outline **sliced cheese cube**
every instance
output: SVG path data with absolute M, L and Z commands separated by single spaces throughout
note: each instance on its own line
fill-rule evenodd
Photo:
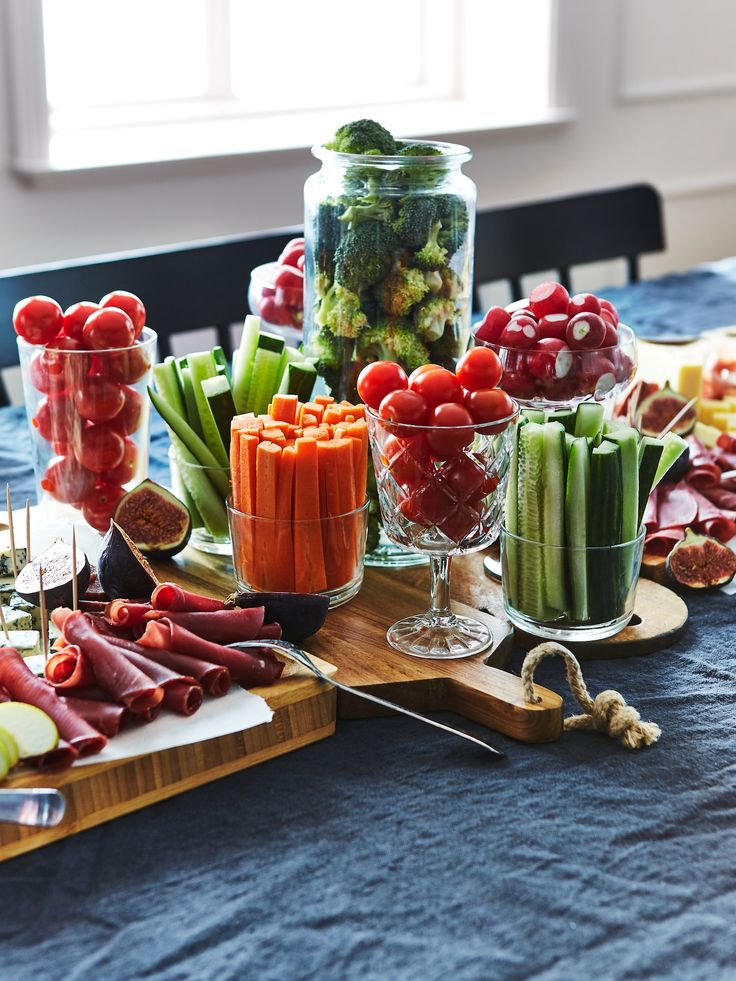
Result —
M 9 605 L 3 604 L 3 611 L 7 628 L 17 630 L 33 630 L 33 622 L 30 613 L 22 609 L 16 609 Z
M 714 413 L 712 419 L 712 425 L 716 427 L 723 432 L 727 432 L 736 431 L 736 413 L 730 413 L 726 411 Z
M 0 577 L 8 577 L 13 576 L 12 549 L 9 547 L 0 549 Z M 27 552 L 25 547 L 15 547 L 17 566 L 19 570 L 25 566 L 27 562 Z
M 711 449 L 715 447 L 717 440 L 721 433 L 721 430 L 711 425 L 707 425 L 701 422 L 696 422 L 693 433 L 696 439 L 705 447 Z
M 694 363 L 686 363 L 679 366 L 676 390 L 687 399 L 699 397 L 701 388 L 703 365 Z
M 720 412 L 729 411 L 729 407 L 723 400 L 705 399 L 701 399 L 697 405 L 697 416 L 700 421 L 708 425 L 713 425 L 713 414 Z
M 40 653 L 40 633 L 36 630 L 9 630 L 7 639 L 0 630 L 0 648 L 11 647 L 15 648 L 23 657 L 31 657 Z

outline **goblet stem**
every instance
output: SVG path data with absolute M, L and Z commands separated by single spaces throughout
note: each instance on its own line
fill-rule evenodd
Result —
M 444 555 L 431 555 L 430 576 L 430 603 L 429 616 L 433 622 L 441 622 L 446 621 L 452 617 L 452 613 L 450 605 L 450 589 L 451 557 Z

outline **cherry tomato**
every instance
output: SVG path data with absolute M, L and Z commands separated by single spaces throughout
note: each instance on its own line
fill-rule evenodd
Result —
M 82 501 L 82 514 L 87 523 L 101 533 L 106 533 L 110 526 L 110 521 L 120 500 L 125 494 L 124 488 L 114 483 L 110 480 L 95 487 Z
M 56 374 L 50 375 L 48 368 L 43 361 L 42 352 L 33 355 L 29 364 L 29 375 L 31 383 L 36 390 L 44 394 L 52 392 L 59 393 L 63 391 L 65 387 L 65 378 Z
M 39 402 L 35 415 L 32 421 L 42 438 L 58 446 L 63 456 L 71 439 L 71 435 L 76 418 L 72 403 L 62 394 L 50 394 Z
M 109 293 L 100 300 L 100 308 L 114 308 L 122 310 L 129 316 L 133 324 L 135 339 L 139 336 L 146 324 L 146 309 L 139 297 L 127 291 L 122 290 Z
M 408 386 L 408 378 L 403 368 L 395 362 L 385 361 L 378 361 L 368 365 L 361 371 L 357 381 L 357 389 L 362 401 L 376 412 L 387 394 L 400 390 L 405 390 Z
M 104 307 L 90 315 L 83 327 L 83 341 L 89 347 L 97 350 L 126 348 L 133 344 L 135 337 L 135 330 L 133 322 L 126 312 L 116 307 Z
M 16 304 L 13 313 L 13 326 L 17 334 L 31 344 L 46 344 L 57 336 L 61 331 L 63 320 L 63 313 L 58 303 L 50 297 L 40 295 L 26 298 Z
M 429 418 L 429 423 L 433 428 L 427 432 L 427 442 L 434 459 L 444 460 L 460 452 L 471 443 L 475 435 L 472 427 L 473 419 L 469 411 L 462 405 L 453 402 L 441 404 L 432 409 Z
M 475 337 L 479 340 L 487 342 L 498 342 L 502 332 L 509 322 L 511 318 L 510 313 L 502 307 L 498 306 L 492 306 L 486 313 L 482 321 L 475 330 Z
M 460 507 L 456 507 L 447 513 L 437 525 L 445 536 L 458 545 L 466 539 L 477 526 L 480 519 L 480 515 L 477 509 L 466 505 Z
M 496 387 L 501 379 L 503 372 L 501 363 L 497 355 L 492 349 L 485 347 L 478 347 L 470 350 L 459 359 L 456 369 L 456 374 L 462 387 L 468 391 L 484 388 L 491 388 Z
M 561 284 L 554 282 L 545 282 L 536 287 L 531 291 L 529 299 L 531 311 L 539 318 L 551 314 L 566 313 L 569 301 L 568 291 Z
M 499 388 L 493 389 L 480 389 L 467 394 L 465 404 L 475 423 L 486 423 L 509 418 L 514 412 L 515 407 L 512 399 L 506 392 Z M 494 430 L 483 430 L 489 432 Z
M 437 475 L 456 501 L 462 503 L 472 498 L 482 491 L 486 478 L 484 466 L 473 456 L 459 453 L 442 466 Z
M 409 383 L 410 390 L 417 392 L 424 398 L 430 409 L 442 403 L 457 402 L 462 402 L 462 389 L 457 376 L 446 368 L 440 367 L 436 370 L 423 372 Z
M 115 430 L 125 436 L 135 433 L 140 426 L 143 414 L 143 400 L 136 390 L 127 386 L 120 386 L 124 399 L 123 407 L 113 419 L 111 424 Z
M 384 396 L 379 407 L 379 415 L 384 421 L 411 425 L 422 425 L 426 424 L 429 408 L 424 398 L 416 392 L 406 389 L 398 389 L 390 392 Z M 396 432 L 401 433 L 400 429 Z
M 127 484 L 135 477 L 138 461 L 138 453 L 136 445 L 130 438 L 124 438 L 124 450 L 122 460 L 118 466 L 108 471 L 105 475 L 106 481 L 112 484 Z
M 80 464 L 95 473 L 102 474 L 114 469 L 122 462 L 124 455 L 124 438 L 110 426 L 103 424 L 101 425 L 92 425 L 82 430 L 78 444 L 75 448 L 76 455 Z
M 101 375 L 121 384 L 133 384 L 141 379 L 150 367 L 150 363 L 147 356 L 139 345 L 134 345 L 127 350 L 115 351 L 93 356 L 93 362 L 89 373 L 95 375 Z
M 101 306 L 91 301 L 82 301 L 71 306 L 64 312 L 62 330 L 64 336 L 71 338 L 81 343 L 84 325 L 91 314 L 99 310 Z
M 412 513 L 417 516 L 412 519 L 418 523 L 426 526 L 437 524 L 457 506 L 453 498 L 441 485 L 435 477 L 428 477 L 410 496 Z
M 430 524 L 417 506 L 412 497 L 405 497 L 400 500 L 399 505 L 399 509 L 403 517 L 408 521 L 426 526 Z
M 571 297 L 569 301 L 567 312 L 571 318 L 580 313 L 591 313 L 600 314 L 600 304 L 598 299 L 594 294 L 588 293 L 580 293 Z
M 433 363 L 429 363 L 420 366 L 413 371 L 409 376 L 408 383 L 409 388 L 413 388 L 414 380 L 418 378 L 426 372 L 439 369 L 441 366 Z
M 46 470 L 41 480 L 41 487 L 58 500 L 65 503 L 76 503 L 82 500 L 94 489 L 95 479 L 93 474 L 82 466 L 72 457 L 61 457 L 51 461 Z
M 395 480 L 402 486 L 411 487 L 418 485 L 432 466 L 423 435 L 405 438 L 389 435 L 384 442 L 381 451 L 381 455 Z
M 117 383 L 100 376 L 93 376 L 86 379 L 83 385 L 74 393 L 74 402 L 78 412 L 83 418 L 93 422 L 107 422 L 119 414 L 125 403 L 125 394 Z

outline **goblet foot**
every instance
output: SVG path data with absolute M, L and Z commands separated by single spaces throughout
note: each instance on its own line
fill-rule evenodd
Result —
M 447 617 L 438 618 L 429 614 L 405 618 L 395 623 L 387 632 L 388 643 L 396 650 L 415 657 L 429 659 L 455 659 L 467 657 L 482 652 L 492 644 L 492 636 L 488 628 L 481 622 L 468 617 L 452 615 Z

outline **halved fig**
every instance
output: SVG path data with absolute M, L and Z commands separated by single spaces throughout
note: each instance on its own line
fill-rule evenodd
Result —
M 159 557 L 170 557 L 181 551 L 186 545 L 191 534 L 192 524 L 189 511 L 171 492 L 150 479 L 146 479 L 126 493 L 119 502 L 114 512 L 114 520 L 126 533 L 143 554 Z
M 34 606 L 40 606 L 40 590 L 39 569 L 43 570 L 43 582 L 46 604 L 48 611 L 58 606 L 71 606 L 73 599 L 73 570 L 71 546 L 58 539 L 47 549 L 39 554 L 19 571 L 15 584 L 16 593 Z M 76 548 L 76 570 L 79 595 L 83 594 L 88 587 L 90 576 L 90 564 L 82 549 Z
M 667 571 L 679 583 L 693 589 L 707 589 L 720 587 L 729 583 L 736 573 L 736 553 L 713 537 L 696 534 L 688 527 L 684 539 L 674 546 L 667 560 Z

